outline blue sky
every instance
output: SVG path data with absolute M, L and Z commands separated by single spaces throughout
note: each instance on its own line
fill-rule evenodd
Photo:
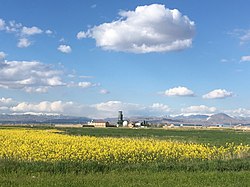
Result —
M 117 110 L 123 110 L 125 115 L 130 116 L 140 115 L 157 116 L 183 114 L 211 114 L 219 112 L 225 112 L 234 116 L 250 116 L 250 86 L 249 82 L 250 72 L 250 13 L 248 9 L 250 2 L 243 0 L 229 2 L 225 0 L 217 1 L 200 1 L 196 0 L 184 1 L 156 1 L 146 0 L 118 2 L 114 0 L 102 1 L 74 1 L 66 0 L 62 1 L 0 0 L 0 113 L 40 113 L 73 115 L 100 118 L 117 116 Z

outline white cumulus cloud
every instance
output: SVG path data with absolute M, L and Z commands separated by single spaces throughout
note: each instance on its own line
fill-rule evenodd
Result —
M 122 110 L 126 116 L 148 116 L 152 115 L 159 116 L 166 115 L 170 110 L 170 108 L 166 105 L 159 103 L 155 103 L 151 105 L 147 106 L 133 103 L 128 103 L 120 101 L 107 101 L 109 102 L 104 102 L 93 105 L 92 106 L 96 111 L 96 115 L 98 115 L 100 117 L 107 117 L 107 115 L 110 117 L 116 117 L 119 110 Z
M 74 103 L 70 102 L 63 103 L 62 101 L 57 101 L 51 102 L 47 101 L 43 101 L 37 104 L 28 103 L 24 102 L 20 103 L 17 105 L 11 108 L 12 111 L 19 112 L 37 112 L 54 113 L 63 113 L 65 109 L 65 107 L 70 106 Z
M 227 110 L 225 111 L 226 113 L 232 115 L 230 116 L 245 117 L 250 117 L 250 109 L 240 108 L 232 110 Z
M 2 110 L 9 111 L 9 113 L 13 112 L 18 113 L 34 113 L 43 114 L 41 113 L 48 114 L 60 114 L 78 116 L 84 116 L 92 118 L 98 118 L 117 117 L 119 110 L 122 110 L 125 116 L 129 117 L 130 116 L 149 116 L 147 115 L 159 116 L 166 115 L 170 110 L 169 106 L 159 103 L 155 103 L 151 105 L 146 106 L 138 104 L 132 103 L 128 103 L 120 101 L 109 101 L 90 105 L 86 105 L 75 103 L 71 101 L 60 101 L 62 100 L 54 101 L 43 101 L 35 103 L 25 102 L 15 102 L 10 98 L 1 98 L 0 102 L 11 103 L 11 104 L 0 105 L 3 106 Z
M 54 70 L 50 65 L 48 65 L 35 61 L 6 61 L 4 62 L 0 62 L 0 87 L 10 89 L 20 89 L 24 90 L 28 92 L 39 92 L 41 93 L 46 91 L 49 87 L 63 86 L 66 84 L 62 82 L 61 77 L 62 72 L 58 70 Z
M 49 88 L 48 86 L 46 87 L 47 86 L 42 86 L 40 87 L 25 87 L 24 90 L 29 93 L 47 93 Z
M 133 11 L 122 11 L 119 13 L 120 17 L 119 19 L 109 23 L 104 23 L 94 27 L 85 32 L 82 31 L 77 34 L 78 39 L 86 37 L 95 38 L 97 46 L 105 50 L 121 51 L 126 52 L 138 53 L 163 52 L 182 50 L 191 47 L 195 31 L 195 23 L 176 9 L 169 9 L 164 6 L 166 5 L 156 4 L 139 6 Z
M 49 35 L 53 34 L 53 31 L 49 30 L 46 30 L 45 33 Z
M 250 56 L 242 56 L 241 58 L 241 62 L 243 62 L 250 61 Z
M 16 105 L 17 103 L 16 101 L 11 98 L 7 98 L 4 97 L 0 98 L 0 111 L 5 113 L 9 113 L 10 112 L 10 108 Z
M 0 97 L 0 105 L 3 106 L 8 106 L 12 105 L 16 103 L 12 98 L 6 98 L 2 97 L 1 99 Z
M 60 45 L 57 49 L 63 53 L 70 53 L 72 50 L 70 46 L 68 45 Z
M 233 95 L 233 93 L 224 89 L 216 89 L 202 96 L 204 99 L 221 99 L 229 97 L 232 97 Z
M 164 95 L 169 96 L 194 96 L 194 92 L 191 90 L 185 87 L 179 86 L 180 87 L 176 87 L 166 90 L 164 94 Z
M 149 107 L 152 112 L 154 112 L 165 113 L 165 114 L 171 110 L 169 106 L 161 103 L 153 103 L 152 106 Z
M 6 24 L 5 28 L 6 32 L 11 33 L 16 33 L 17 35 L 21 35 L 21 31 L 22 25 L 21 23 L 17 23 L 14 21 L 9 21 L 8 24 Z
M 11 21 L 5 21 L 5 20 L 0 18 L 0 31 L 3 31 L 7 33 L 11 33 L 15 35 L 18 39 L 18 41 L 17 46 L 21 48 L 27 47 L 31 45 L 30 38 L 32 37 L 33 39 L 35 35 L 42 34 L 44 33 L 48 35 L 52 34 L 54 33 L 50 30 L 43 31 L 42 29 L 36 26 L 32 26 L 32 27 L 25 26 L 21 23 L 17 23 L 17 22 L 13 20 Z
M 28 36 L 37 34 L 41 34 L 43 31 L 39 28 L 35 26 L 31 27 L 26 27 L 24 26 L 21 31 L 21 34 L 24 35 L 28 35 Z
M 181 111 L 184 113 L 196 113 L 201 114 L 212 113 L 216 112 L 217 109 L 214 107 L 210 107 L 203 105 L 200 105 L 196 106 L 191 106 L 186 108 L 182 108 Z
M 96 84 L 89 82 L 80 82 L 79 81 L 78 86 L 82 88 L 87 88 L 91 87 L 96 86 Z
M 104 102 L 94 105 L 98 110 L 108 111 L 112 112 L 113 111 L 118 111 L 124 109 L 125 105 L 128 106 L 132 104 L 124 104 L 120 101 L 107 101 L 109 102 Z
M 88 37 L 87 33 L 83 32 L 85 31 L 81 31 L 77 33 L 77 37 L 78 39 L 82 39 Z
M 20 38 L 18 44 L 16 45 L 20 48 L 25 48 L 31 45 L 31 42 L 26 38 Z
M 10 108 L 10 111 L 14 112 L 23 113 L 29 112 L 29 113 L 33 112 L 34 113 L 56 113 L 58 114 L 82 116 L 97 118 L 112 117 L 117 116 L 117 114 L 118 110 L 123 109 L 127 112 L 128 111 L 138 105 L 136 105 L 127 103 L 123 103 L 119 101 L 110 101 L 105 103 L 101 103 L 93 105 L 88 105 L 90 106 L 78 104 L 70 101 L 69 102 L 59 101 L 42 101 L 38 103 L 34 103 L 22 102 Z
M 108 102 L 104 102 L 93 105 L 91 107 L 95 109 L 96 113 L 95 115 L 104 118 L 108 116 L 111 117 L 116 117 L 118 113 L 119 110 L 122 110 L 126 116 L 143 115 L 147 112 L 146 107 L 138 104 L 132 103 L 127 103 L 120 101 L 106 101 Z
M 11 107 L 9 107 L 9 113 L 13 112 L 18 113 L 23 113 L 42 114 L 59 114 L 77 116 L 85 116 L 89 117 L 94 116 L 91 114 L 95 114 L 96 111 L 95 108 L 78 104 L 75 103 L 71 101 L 66 102 L 64 101 L 59 100 L 57 101 L 42 101 L 37 103 L 21 102 Z

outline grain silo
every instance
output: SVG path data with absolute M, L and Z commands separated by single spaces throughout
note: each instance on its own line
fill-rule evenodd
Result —
M 122 111 L 118 111 L 118 119 L 117 124 L 118 126 L 122 126 L 123 124 L 123 116 Z

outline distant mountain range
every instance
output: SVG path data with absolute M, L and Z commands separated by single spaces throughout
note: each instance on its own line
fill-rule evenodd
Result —
M 231 117 L 224 113 L 220 113 L 212 115 L 179 115 L 175 116 L 157 117 L 131 117 L 126 119 L 134 122 L 139 121 L 145 121 L 152 124 L 163 124 L 161 123 L 168 124 L 183 124 L 206 125 L 217 125 L 221 124 L 228 125 L 236 125 L 241 124 L 246 125 L 250 125 L 250 118 L 239 118 Z M 53 115 L 41 114 L 37 115 L 31 114 L 0 114 L 0 123 L 27 123 L 50 124 L 73 124 L 86 123 L 92 120 L 92 119 L 85 117 L 79 117 L 59 115 Z M 117 122 L 117 118 L 107 118 L 103 119 L 110 122 L 114 124 Z
M 201 114 L 193 115 L 178 115 L 174 116 L 158 117 L 132 117 L 128 118 L 128 120 L 133 121 L 146 121 L 153 124 L 158 124 L 162 123 L 169 124 L 184 124 L 203 125 L 223 125 L 221 124 L 228 125 L 236 125 L 241 124 L 246 125 L 250 125 L 250 118 L 242 118 L 244 117 L 239 118 L 235 118 L 228 115 L 224 113 L 216 113 L 218 114 L 208 115 L 199 115 Z M 117 118 L 109 118 L 105 119 L 114 123 L 117 121 Z
M 184 116 L 182 115 L 171 118 L 171 120 L 174 119 L 179 121 L 179 123 L 191 124 L 208 125 L 217 125 L 221 124 L 228 125 L 249 124 L 250 124 L 250 122 L 249 118 L 235 118 L 228 115 L 224 113 L 216 113 L 218 114 L 208 115 L 194 115 Z
M 66 123 L 77 124 L 81 123 L 85 123 L 91 120 L 90 118 L 84 117 L 65 116 L 63 115 L 50 115 L 42 114 L 38 115 L 28 114 L 0 114 L 0 123 L 42 123 L 40 124 L 44 123 L 49 124 L 54 123 L 58 124 L 59 123 L 61 124 Z

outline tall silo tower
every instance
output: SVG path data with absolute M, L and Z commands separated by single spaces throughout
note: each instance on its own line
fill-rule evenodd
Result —
M 123 116 L 122 111 L 118 111 L 118 119 L 117 124 L 118 126 L 122 126 L 123 124 Z

